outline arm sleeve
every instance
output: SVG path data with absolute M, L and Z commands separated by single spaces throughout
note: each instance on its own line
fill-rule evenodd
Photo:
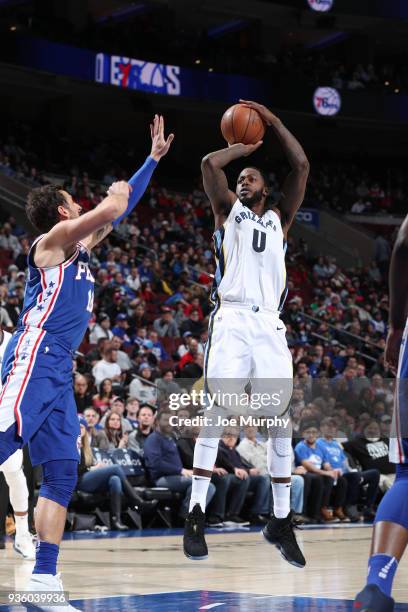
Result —
M 115 227 L 125 218 L 131 213 L 143 195 L 148 185 L 154 170 L 158 163 L 148 155 L 143 165 L 131 178 L 128 182 L 132 187 L 132 191 L 129 197 L 127 209 L 122 215 L 113 221 L 112 225 Z

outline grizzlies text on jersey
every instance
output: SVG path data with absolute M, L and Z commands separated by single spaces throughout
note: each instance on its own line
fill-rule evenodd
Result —
M 285 260 L 286 245 L 279 217 L 273 210 L 267 210 L 262 217 L 259 217 L 247 207 L 237 200 L 233 206 L 223 226 L 214 233 L 215 248 L 217 261 L 217 267 L 212 296 L 213 301 L 244 303 L 267 308 L 276 312 L 281 310 L 287 294 L 287 286 Z

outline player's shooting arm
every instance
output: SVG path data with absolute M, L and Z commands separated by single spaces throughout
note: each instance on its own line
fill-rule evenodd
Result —
M 272 126 L 280 141 L 286 154 L 291 167 L 291 171 L 286 178 L 283 185 L 281 198 L 278 205 L 281 215 L 282 226 L 285 234 L 287 233 L 304 198 L 310 167 L 308 160 L 301 145 L 286 127 L 278 119 Z
M 218 229 L 223 223 L 236 199 L 236 194 L 229 189 L 227 178 L 223 169 L 227 165 L 234 160 L 250 154 L 258 148 L 262 143 L 261 141 L 255 145 L 234 144 L 227 148 L 210 153 L 202 159 L 201 167 L 204 187 L 206 193 L 210 201 L 214 215 L 215 221 L 215 229 Z
M 109 225 L 126 210 L 130 191 L 129 185 L 126 182 L 122 181 L 112 185 L 108 196 L 94 209 L 77 218 L 65 220 L 58 223 L 41 241 L 42 250 L 52 250 L 56 248 L 63 250 L 68 249 L 78 242 L 83 241 L 89 236 Z
M 250 101 L 240 100 L 241 103 L 245 104 L 259 113 L 266 124 L 272 128 L 280 141 L 291 167 L 291 171 L 284 181 L 281 198 L 277 206 L 280 212 L 282 226 L 285 236 L 293 221 L 296 213 L 303 201 L 305 193 L 310 167 L 307 157 L 302 147 L 298 141 L 293 135 L 283 124 L 280 119 L 264 106 L 255 102 Z

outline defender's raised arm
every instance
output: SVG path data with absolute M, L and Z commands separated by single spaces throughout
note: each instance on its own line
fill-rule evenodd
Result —
M 50 250 L 57 249 L 61 251 L 69 250 L 71 246 L 84 239 L 94 232 L 111 223 L 125 211 L 127 206 L 130 190 L 128 183 L 123 181 L 112 184 L 109 195 L 94 209 L 80 216 L 81 207 L 73 201 L 72 197 L 66 192 L 54 188 L 56 224 L 52 227 L 40 241 L 41 250 Z M 37 216 L 41 210 L 37 205 L 34 209 L 35 201 L 45 195 L 46 186 L 30 193 L 27 209 L 27 213 L 32 223 L 42 231 L 47 230 L 46 226 L 42 226 L 41 220 L 29 215 L 31 210 L 35 210 Z M 61 220 L 58 223 L 58 215 Z

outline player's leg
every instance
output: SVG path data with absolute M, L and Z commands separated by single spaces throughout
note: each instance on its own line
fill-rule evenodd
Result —
M 299 547 L 293 530 L 292 515 L 290 510 L 291 472 L 292 449 L 287 427 L 282 431 L 279 427 L 272 431 L 268 440 L 267 455 L 268 469 L 272 479 L 273 504 L 274 504 L 273 516 L 263 530 L 263 536 L 270 543 L 276 546 L 283 558 L 296 567 L 304 567 L 306 563 L 305 559 Z
M 278 427 L 269 435 L 267 445 L 267 455 L 268 469 L 271 476 L 272 489 L 275 517 L 280 519 L 288 516 L 290 511 L 290 494 L 292 463 L 292 429 L 289 415 L 286 411 L 291 397 L 293 385 L 293 372 L 292 357 L 287 346 L 284 325 L 277 317 L 262 313 L 254 313 L 251 322 L 253 329 L 254 343 L 253 360 L 252 393 L 261 398 L 263 394 L 271 398 L 269 406 L 262 405 L 261 413 L 272 417 L 277 416 L 287 420 L 280 421 Z
M 41 485 L 35 515 L 35 524 L 38 540 L 36 550 L 36 562 L 31 579 L 27 587 L 27 591 L 63 591 L 63 587 L 57 571 L 57 564 L 60 545 L 65 527 L 67 508 L 77 483 L 79 458 L 78 443 L 80 432 L 75 402 L 71 386 L 69 386 L 59 400 L 57 405 L 48 416 L 31 440 L 29 446 L 31 459 L 34 466 L 40 464 L 43 471 L 43 481 Z M 68 604 L 61 609 L 65 611 L 75 610 Z
M 28 491 L 26 478 L 23 469 L 23 450 L 18 450 L 2 464 L 1 468 L 9 488 L 9 495 L 14 514 L 16 527 L 16 534 L 14 544 L 14 549 L 26 559 L 34 559 L 35 555 L 35 551 L 32 538 L 28 526 Z
M 270 398 L 269 406 L 262 405 L 262 413 L 269 417 L 277 417 L 276 426 L 269 430 L 267 446 L 267 464 L 271 479 L 274 511 L 272 518 L 263 530 L 263 534 L 266 540 L 277 547 L 281 554 L 288 562 L 297 567 L 304 567 L 306 562 L 296 540 L 294 533 L 290 503 L 292 460 L 292 427 L 287 409 L 291 397 L 293 385 L 293 373 L 292 358 L 286 342 L 284 325 L 277 317 L 261 313 L 255 313 L 251 323 L 254 346 L 252 358 L 253 363 L 252 394 L 257 393 L 259 398 L 266 396 Z
M 378 608 L 373 606 L 372 610 L 393 610 L 394 603 L 391 594 L 393 580 L 399 563 L 405 551 L 408 541 L 408 465 L 398 465 L 395 483 L 382 499 L 377 510 L 373 532 L 366 586 L 357 596 L 354 605 L 355 609 L 361 609 L 368 602 L 377 602 Z
M 234 308 L 222 308 L 211 315 L 209 333 L 204 360 L 205 391 L 211 395 L 243 392 L 242 380 L 247 380 L 250 369 L 250 348 L 247 341 L 242 313 L 237 314 Z M 226 416 L 228 412 L 224 413 L 223 406 L 216 406 L 203 412 L 213 421 L 209 425 L 202 428 L 196 443 L 194 452 L 192 492 L 189 511 L 193 509 L 196 504 L 200 505 L 202 511 L 205 511 L 206 492 L 211 478 L 218 451 L 218 445 L 223 429 L 223 425 L 217 425 L 218 417 Z
M 210 320 L 209 335 L 206 348 L 204 365 L 205 391 L 211 395 L 222 396 L 223 393 L 238 393 L 243 391 L 242 379 L 248 379 L 250 364 L 250 348 L 246 337 L 245 314 L 238 312 L 234 309 L 225 307 L 214 311 Z M 188 516 L 186 522 L 184 538 L 184 551 L 188 558 L 195 559 L 206 558 L 208 552 L 204 537 L 206 497 L 217 455 L 219 441 L 224 427 L 218 423 L 218 418 L 228 415 L 223 406 L 217 406 L 203 411 L 209 420 L 208 426 L 204 426 L 201 430 L 195 446 L 194 453 L 192 487 Z
M 380 503 L 375 518 L 370 556 L 368 564 L 369 569 L 365 588 L 357 595 L 354 604 L 355 609 L 363 609 L 368 606 L 374 611 L 394 610 L 394 601 L 391 596 L 393 579 L 399 563 L 408 543 L 408 388 L 408 365 L 406 332 L 403 333 L 405 341 L 401 344 L 394 402 L 394 410 L 392 428 L 390 439 L 390 461 L 397 463 L 396 477 L 392 486 L 387 491 Z

